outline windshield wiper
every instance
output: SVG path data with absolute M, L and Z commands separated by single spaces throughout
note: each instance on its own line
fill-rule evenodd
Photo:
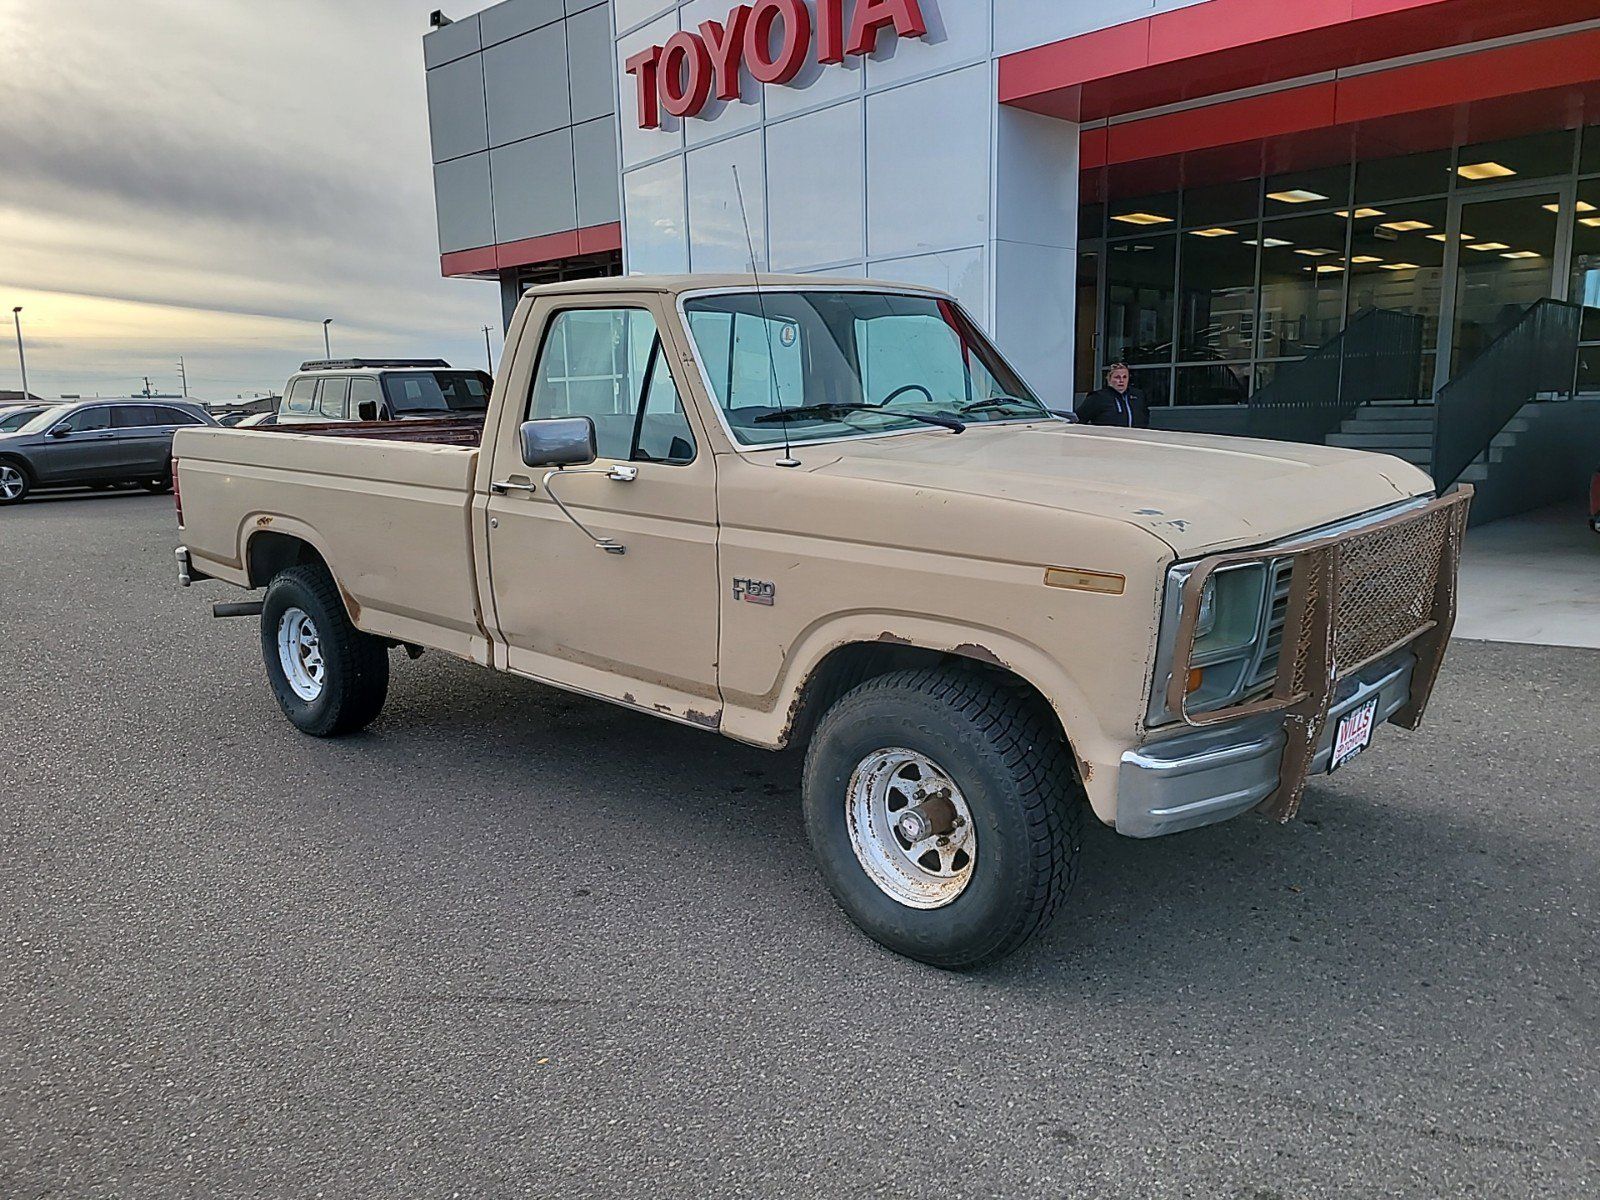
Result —
M 1021 406 L 1031 410 L 1036 410 L 1040 407 L 1037 402 L 1018 397 L 1006 395 L 1001 395 L 978 400 L 967 403 L 961 406 L 958 411 L 963 414 L 967 414 L 991 409 L 1002 408 L 1010 406 Z
M 879 406 L 860 403 L 823 403 L 779 410 L 754 418 L 756 424 L 785 422 L 813 418 L 833 420 L 859 412 L 869 412 L 887 416 L 900 417 L 960 433 L 965 431 L 967 425 L 954 416 L 947 414 L 924 414 L 901 410 L 885 410 Z

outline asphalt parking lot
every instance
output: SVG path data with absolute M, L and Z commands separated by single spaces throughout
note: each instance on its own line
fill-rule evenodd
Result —
M 1600 756 L 1593 731 L 1600 651 L 1458 642 L 1426 728 L 1414 735 L 1386 727 L 1370 753 L 1311 788 L 1303 820 L 1282 829 L 1255 819 L 1140 844 L 1091 828 L 1080 891 L 1049 935 L 996 970 L 946 975 L 885 953 L 848 926 L 813 871 L 797 807 L 798 761 L 480 671 L 437 654 L 396 665 L 388 710 L 365 736 L 321 743 L 295 733 L 264 686 L 254 622 L 210 619 L 223 586 L 175 587 L 171 498 L 108 494 L 31 502 L 0 517 L 0 1197 L 581 1196 L 1304 1197 L 1591 1196 L 1600 1188 Z

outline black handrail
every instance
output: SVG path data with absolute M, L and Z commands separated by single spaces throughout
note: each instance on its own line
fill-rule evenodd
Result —
M 1422 362 L 1423 318 L 1394 310 L 1367 308 L 1354 315 L 1342 331 L 1305 358 L 1282 365 L 1271 383 L 1255 392 L 1249 400 L 1249 432 L 1251 436 L 1319 444 L 1362 405 L 1375 400 L 1417 400 Z
M 1480 456 L 1522 407 L 1544 393 L 1573 394 L 1575 366 L 1583 312 L 1583 306 L 1547 298 L 1534 302 L 1461 373 L 1438 391 L 1435 404 L 1435 427 L 1432 466 L 1437 489 L 1441 495 Z

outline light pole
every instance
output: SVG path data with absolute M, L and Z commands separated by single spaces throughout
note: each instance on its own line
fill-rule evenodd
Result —
M 13 311 L 22 384 L 22 398 L 25 403 L 30 399 L 29 389 L 27 379 L 24 349 L 20 323 L 21 306 L 14 306 Z
M 181 393 L 184 398 L 188 398 L 186 368 L 185 362 L 183 356 L 180 356 L 177 363 L 180 372 L 181 388 Z
M 486 325 L 481 329 L 484 335 L 485 343 L 486 359 L 487 369 L 492 375 L 494 367 L 490 338 L 491 326 Z
M 327 318 L 322 320 L 325 346 L 325 357 L 331 360 L 331 347 L 329 329 L 333 319 Z

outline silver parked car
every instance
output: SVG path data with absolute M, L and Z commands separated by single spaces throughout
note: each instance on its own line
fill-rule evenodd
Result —
M 100 399 L 47 406 L 15 429 L 0 433 L 0 505 L 22 502 L 34 489 L 136 483 L 155 493 L 172 487 L 171 448 L 174 429 L 189 425 L 216 425 L 200 405 L 182 401 Z

